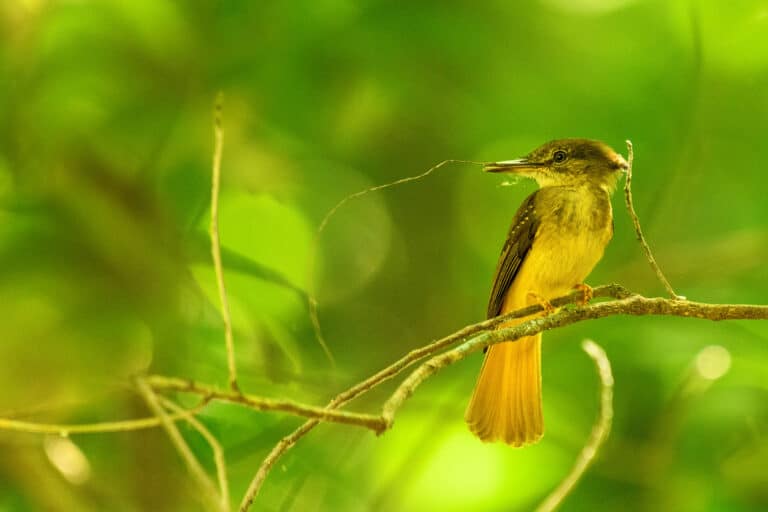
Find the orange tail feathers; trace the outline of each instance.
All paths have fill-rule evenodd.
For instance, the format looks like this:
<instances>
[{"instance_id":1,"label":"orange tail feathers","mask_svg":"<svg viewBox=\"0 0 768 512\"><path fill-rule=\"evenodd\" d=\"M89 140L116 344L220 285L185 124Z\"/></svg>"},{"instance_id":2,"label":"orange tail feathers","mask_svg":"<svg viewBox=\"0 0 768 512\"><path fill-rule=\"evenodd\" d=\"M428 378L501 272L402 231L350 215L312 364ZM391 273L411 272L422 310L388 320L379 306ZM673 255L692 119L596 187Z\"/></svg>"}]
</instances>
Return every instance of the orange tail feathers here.
<instances>
[{"instance_id":1,"label":"orange tail feathers","mask_svg":"<svg viewBox=\"0 0 768 512\"><path fill-rule=\"evenodd\" d=\"M471 431L483 441L488 442L499 440L516 447L537 442L543 436L543 423L541 389L541 334L514 341L497 344L490 347L487 353L471 400L464 416Z\"/></svg>"}]
</instances>

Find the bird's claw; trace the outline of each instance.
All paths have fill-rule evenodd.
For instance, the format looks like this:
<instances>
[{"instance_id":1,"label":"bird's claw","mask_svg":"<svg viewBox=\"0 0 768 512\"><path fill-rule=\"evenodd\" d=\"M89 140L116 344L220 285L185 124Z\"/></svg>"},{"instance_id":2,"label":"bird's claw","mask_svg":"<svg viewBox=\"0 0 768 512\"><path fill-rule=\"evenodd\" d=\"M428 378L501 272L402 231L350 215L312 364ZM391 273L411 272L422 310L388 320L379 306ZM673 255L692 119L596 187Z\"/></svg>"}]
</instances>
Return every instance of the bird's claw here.
<instances>
[{"instance_id":1,"label":"bird's claw","mask_svg":"<svg viewBox=\"0 0 768 512\"><path fill-rule=\"evenodd\" d=\"M534 292L527 292L527 298L532 300L540 306L543 310L545 316L551 314L555 312L555 307L551 303L551 302L540 295Z\"/></svg>"},{"instance_id":2,"label":"bird's claw","mask_svg":"<svg viewBox=\"0 0 768 512\"><path fill-rule=\"evenodd\" d=\"M584 306L588 304L592 300L594 296L594 292L592 287L584 283L581 283L574 285L573 289L581 291L583 295L581 299L577 299L576 304L580 306Z\"/></svg>"}]
</instances>

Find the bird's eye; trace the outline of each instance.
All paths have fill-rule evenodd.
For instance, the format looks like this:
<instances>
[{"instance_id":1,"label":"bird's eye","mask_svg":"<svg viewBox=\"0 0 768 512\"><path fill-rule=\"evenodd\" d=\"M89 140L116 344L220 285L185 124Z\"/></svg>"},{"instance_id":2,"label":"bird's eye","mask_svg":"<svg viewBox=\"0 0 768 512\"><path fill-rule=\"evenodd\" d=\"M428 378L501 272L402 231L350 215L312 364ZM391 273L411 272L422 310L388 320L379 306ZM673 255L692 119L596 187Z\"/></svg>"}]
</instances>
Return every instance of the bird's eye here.
<instances>
[{"instance_id":1,"label":"bird's eye","mask_svg":"<svg viewBox=\"0 0 768 512\"><path fill-rule=\"evenodd\" d=\"M557 163L560 163L565 161L567 157L567 155L565 151L559 150L554 152L553 157L553 161Z\"/></svg>"}]
</instances>

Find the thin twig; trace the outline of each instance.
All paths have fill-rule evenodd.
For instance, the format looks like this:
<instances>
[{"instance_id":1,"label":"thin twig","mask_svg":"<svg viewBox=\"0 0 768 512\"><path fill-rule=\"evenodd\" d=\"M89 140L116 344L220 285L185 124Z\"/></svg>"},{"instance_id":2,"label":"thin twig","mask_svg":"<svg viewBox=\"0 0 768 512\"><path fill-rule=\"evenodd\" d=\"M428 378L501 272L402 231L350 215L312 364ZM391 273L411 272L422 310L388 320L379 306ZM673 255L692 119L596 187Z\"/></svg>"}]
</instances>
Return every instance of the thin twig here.
<instances>
[{"instance_id":1,"label":"thin twig","mask_svg":"<svg viewBox=\"0 0 768 512\"><path fill-rule=\"evenodd\" d=\"M582 344L582 348L594 361L601 384L600 393L600 408L598 417L592 429L589 439L579 455L573 467L567 476L539 506L535 512L551 512L557 509L582 477L593 461L598 451L610 434L613 415L613 379L610 362L604 350L591 340L585 340Z\"/></svg>"},{"instance_id":2,"label":"thin twig","mask_svg":"<svg viewBox=\"0 0 768 512\"><path fill-rule=\"evenodd\" d=\"M211 251L216 278L225 332L225 342L227 355L228 373L228 381L230 388L234 391L239 391L237 380L237 372L230 310L224 281L219 232L219 203L221 172L221 163L223 147L223 131L222 124L223 102L223 94L219 93L215 101L214 122L214 148L212 166L210 238L211 242Z\"/></svg>"},{"instance_id":3,"label":"thin twig","mask_svg":"<svg viewBox=\"0 0 768 512\"><path fill-rule=\"evenodd\" d=\"M38 434L48 434L66 436L78 434L108 433L133 431L161 426L161 420L157 417L130 420L84 424L51 424L21 421L0 418L0 430L5 430ZM169 421L177 421L197 413L204 408L208 401L205 397L202 402L193 408L182 413L168 415Z\"/></svg>"},{"instance_id":4,"label":"thin twig","mask_svg":"<svg viewBox=\"0 0 768 512\"><path fill-rule=\"evenodd\" d=\"M220 506L222 510L229 510L230 506L230 500L226 464L223 450L220 443L198 419L187 411L171 400L161 396L157 397L164 408L169 409L172 413L180 415L207 441L212 451L217 474L219 489Z\"/></svg>"},{"instance_id":5,"label":"thin twig","mask_svg":"<svg viewBox=\"0 0 768 512\"><path fill-rule=\"evenodd\" d=\"M175 423L170 420L169 416L159 402L158 397L143 378L136 378L136 387L146 402L150 410L159 418L171 441L187 467L190 473L202 490L204 496L214 510L226 511L222 506L221 500L215 486L197 459L178 429Z\"/></svg>"},{"instance_id":6,"label":"thin twig","mask_svg":"<svg viewBox=\"0 0 768 512\"><path fill-rule=\"evenodd\" d=\"M200 395L213 400L219 400L242 405L258 411L280 411L303 417L316 418L328 422L340 423L364 427L380 433L384 428L381 418L375 415L341 411L299 403L295 401L266 398L239 392L223 391L207 384L177 378L155 375L147 378L147 382L154 391L174 391L190 393Z\"/></svg>"},{"instance_id":7,"label":"thin twig","mask_svg":"<svg viewBox=\"0 0 768 512\"><path fill-rule=\"evenodd\" d=\"M259 467L247 490L242 499L239 509L240 512L247 512L250 508L259 492L264 481L277 460L301 438L314 428L320 421L315 418L304 423L290 434L282 438L270 452Z\"/></svg>"},{"instance_id":8,"label":"thin twig","mask_svg":"<svg viewBox=\"0 0 768 512\"><path fill-rule=\"evenodd\" d=\"M316 279L316 260L320 238L331 218L348 202L372 192L423 179L440 168L450 163L465 163L483 165L482 162L452 159L441 162L421 174L403 178L384 184L373 186L348 195L335 204L326 214L321 221L314 237L310 258L309 281L307 298L310 318L312 323L316 339L320 345L331 364L335 367L335 360L323 335L319 319L315 287Z\"/></svg>"},{"instance_id":9,"label":"thin twig","mask_svg":"<svg viewBox=\"0 0 768 512\"><path fill-rule=\"evenodd\" d=\"M417 175L401 178L391 182L370 187L351 194L342 199L332 208L328 211L322 220L318 228L317 235L321 234L333 215L345 204L349 201L360 197L369 193L414 181L422 179L426 177L440 168L450 163L466 163L470 164L485 165L481 162L478 162L465 160L451 159L440 162L423 173Z\"/></svg>"},{"instance_id":10,"label":"thin twig","mask_svg":"<svg viewBox=\"0 0 768 512\"><path fill-rule=\"evenodd\" d=\"M629 214L632 220L638 240L641 244L647 259L658 278L672 299L679 300L685 300L684 296L677 295L669 282L664 275L657 262L642 232L639 219L634 208L631 187L633 160L634 158L632 142L627 139L626 143L628 151L628 166L626 172L624 191L625 203Z\"/></svg>"}]
</instances>

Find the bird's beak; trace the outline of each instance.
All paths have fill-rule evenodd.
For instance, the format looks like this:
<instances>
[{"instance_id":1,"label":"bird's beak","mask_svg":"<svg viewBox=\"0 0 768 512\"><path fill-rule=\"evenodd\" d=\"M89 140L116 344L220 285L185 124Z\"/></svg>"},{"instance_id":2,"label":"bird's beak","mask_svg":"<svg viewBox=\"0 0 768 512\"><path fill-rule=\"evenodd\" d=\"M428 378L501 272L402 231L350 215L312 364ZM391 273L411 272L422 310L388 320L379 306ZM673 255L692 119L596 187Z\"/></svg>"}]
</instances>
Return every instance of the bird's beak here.
<instances>
[{"instance_id":1,"label":"bird's beak","mask_svg":"<svg viewBox=\"0 0 768 512\"><path fill-rule=\"evenodd\" d=\"M541 164L531 161L526 158L521 158L512 160L486 163L483 166L483 171L497 173L501 172L518 172L537 168L542 166Z\"/></svg>"}]
</instances>

